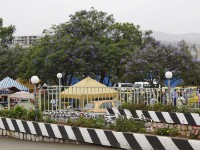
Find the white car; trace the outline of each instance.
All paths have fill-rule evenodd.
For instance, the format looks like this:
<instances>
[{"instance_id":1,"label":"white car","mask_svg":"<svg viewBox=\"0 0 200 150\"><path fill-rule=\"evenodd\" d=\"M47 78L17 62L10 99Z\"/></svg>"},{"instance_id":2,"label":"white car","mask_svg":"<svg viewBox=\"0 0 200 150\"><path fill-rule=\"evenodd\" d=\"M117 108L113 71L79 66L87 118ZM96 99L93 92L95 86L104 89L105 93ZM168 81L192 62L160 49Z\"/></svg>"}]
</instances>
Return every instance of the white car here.
<instances>
[{"instance_id":1,"label":"white car","mask_svg":"<svg viewBox=\"0 0 200 150\"><path fill-rule=\"evenodd\" d=\"M117 90L124 91L130 91L134 90L134 84L130 83L115 83L113 87Z\"/></svg>"}]
</instances>

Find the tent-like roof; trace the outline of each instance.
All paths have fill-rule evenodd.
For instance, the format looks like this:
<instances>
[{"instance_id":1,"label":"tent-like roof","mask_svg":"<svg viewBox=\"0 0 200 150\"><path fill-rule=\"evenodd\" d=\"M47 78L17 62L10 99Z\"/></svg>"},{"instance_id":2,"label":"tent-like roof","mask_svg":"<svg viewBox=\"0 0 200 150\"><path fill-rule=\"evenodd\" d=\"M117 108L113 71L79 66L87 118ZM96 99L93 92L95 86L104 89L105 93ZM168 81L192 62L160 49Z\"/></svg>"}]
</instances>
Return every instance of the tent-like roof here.
<instances>
[{"instance_id":1,"label":"tent-like roof","mask_svg":"<svg viewBox=\"0 0 200 150\"><path fill-rule=\"evenodd\" d=\"M8 77L4 78L4 79L0 81L0 89L6 89L7 88L8 89L14 87L20 90L21 91L27 91L28 93L29 89L28 88L22 85L9 77Z\"/></svg>"},{"instance_id":2,"label":"tent-like roof","mask_svg":"<svg viewBox=\"0 0 200 150\"><path fill-rule=\"evenodd\" d=\"M12 94L13 92L9 89L5 88L7 89L0 89L0 94Z\"/></svg>"},{"instance_id":3,"label":"tent-like roof","mask_svg":"<svg viewBox=\"0 0 200 150\"><path fill-rule=\"evenodd\" d=\"M23 80L20 78L16 79L17 82L24 86L28 88L30 92L33 92L34 90L34 85L28 82Z\"/></svg>"},{"instance_id":4,"label":"tent-like roof","mask_svg":"<svg viewBox=\"0 0 200 150\"><path fill-rule=\"evenodd\" d=\"M10 95L10 98L14 98L15 100L15 98L24 99L34 99L34 97L33 93L31 93L23 91L18 91L20 92L16 92Z\"/></svg>"},{"instance_id":5,"label":"tent-like roof","mask_svg":"<svg viewBox=\"0 0 200 150\"><path fill-rule=\"evenodd\" d=\"M111 88L106 86L106 85L100 83L93 79L89 77L88 77L84 79L63 91L61 93L61 97L64 98L73 98L85 100L86 99L98 99L116 97L118 96L118 92L115 90Z\"/></svg>"}]
</instances>

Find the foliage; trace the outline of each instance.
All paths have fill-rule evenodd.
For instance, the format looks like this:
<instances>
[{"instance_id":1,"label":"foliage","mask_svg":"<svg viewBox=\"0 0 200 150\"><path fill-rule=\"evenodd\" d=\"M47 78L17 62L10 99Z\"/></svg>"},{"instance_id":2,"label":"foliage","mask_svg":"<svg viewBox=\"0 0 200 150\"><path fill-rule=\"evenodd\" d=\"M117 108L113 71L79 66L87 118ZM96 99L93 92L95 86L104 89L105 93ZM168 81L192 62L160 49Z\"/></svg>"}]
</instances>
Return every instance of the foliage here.
<instances>
[{"instance_id":1,"label":"foliage","mask_svg":"<svg viewBox=\"0 0 200 150\"><path fill-rule=\"evenodd\" d=\"M24 108L20 106L16 106L13 110L13 112L11 109L12 114L12 118L21 119L26 119L27 117L27 109Z\"/></svg>"},{"instance_id":2,"label":"foliage","mask_svg":"<svg viewBox=\"0 0 200 150\"><path fill-rule=\"evenodd\" d=\"M73 120L69 118L66 123L71 126L78 127L83 127L98 128L103 128L105 126L105 122L103 118L102 117L94 118L86 118L82 116L81 117L77 118L79 119Z\"/></svg>"},{"instance_id":3,"label":"foliage","mask_svg":"<svg viewBox=\"0 0 200 150\"><path fill-rule=\"evenodd\" d=\"M155 103L153 106L149 105L148 108L148 110L161 111L162 111L163 105L160 103Z\"/></svg>"},{"instance_id":4,"label":"foliage","mask_svg":"<svg viewBox=\"0 0 200 150\"><path fill-rule=\"evenodd\" d=\"M159 111L163 111L174 112L178 109L174 106L172 105L163 105L160 103L156 103L153 105L152 106L150 105L147 106L145 103L138 103L140 104L134 103L123 103L121 107L119 108L123 109L127 109L131 111L138 110L148 110Z\"/></svg>"},{"instance_id":5,"label":"foliage","mask_svg":"<svg viewBox=\"0 0 200 150\"><path fill-rule=\"evenodd\" d=\"M162 127L164 128L157 128L155 132L157 135L171 136L177 136L179 134L179 130L176 128Z\"/></svg>"},{"instance_id":6,"label":"foliage","mask_svg":"<svg viewBox=\"0 0 200 150\"><path fill-rule=\"evenodd\" d=\"M200 139L200 129L199 131L198 126L196 129L192 129L190 133L190 138L195 139Z\"/></svg>"},{"instance_id":7,"label":"foliage","mask_svg":"<svg viewBox=\"0 0 200 150\"><path fill-rule=\"evenodd\" d=\"M190 108L188 106L184 105L180 107L177 109L178 112L189 113L191 112Z\"/></svg>"},{"instance_id":8,"label":"foliage","mask_svg":"<svg viewBox=\"0 0 200 150\"><path fill-rule=\"evenodd\" d=\"M151 37L152 32L150 31L142 32L139 26L131 23L122 23L116 22L113 16L101 11L97 11L93 7L89 11L83 10L78 11L71 15L69 21L53 26L49 29L44 31L44 35L38 42L38 43L28 48L23 48L17 45L11 48L10 44L13 38L13 34L15 30L14 26L3 27L3 20L0 18L0 61L1 67L0 74L0 78L7 76L15 79L19 77L29 80L31 76L35 74L44 82L49 81L58 82L56 75L59 72L63 73L62 85L70 85L73 77L83 78L83 76L100 77L100 81L102 84L106 75L109 79L107 85L111 79L112 83L119 82L134 82L140 80L147 80L153 87L153 80L156 79L161 85L165 77L165 73L168 69L173 72L173 76L178 79L182 78L184 80L183 84L197 85L200 81L200 77L197 75L200 73L199 62L193 60L190 52L190 48L185 41L181 41L176 47L162 44Z\"/></svg>"},{"instance_id":9,"label":"foliage","mask_svg":"<svg viewBox=\"0 0 200 150\"><path fill-rule=\"evenodd\" d=\"M0 112L0 116L11 118L20 119L26 119L27 115L27 110L24 108L20 106L15 107L14 109L8 110L1 110Z\"/></svg>"},{"instance_id":10,"label":"foliage","mask_svg":"<svg viewBox=\"0 0 200 150\"><path fill-rule=\"evenodd\" d=\"M164 105L162 109L162 111L171 112L176 112L177 111L177 107L172 105Z\"/></svg>"},{"instance_id":11,"label":"foliage","mask_svg":"<svg viewBox=\"0 0 200 150\"><path fill-rule=\"evenodd\" d=\"M116 119L116 123L115 124L111 124L110 127L111 129L121 132L127 132L142 133L146 132L145 126L145 122L143 121L134 121L133 119L129 119L121 117L120 117Z\"/></svg>"},{"instance_id":12,"label":"foliage","mask_svg":"<svg viewBox=\"0 0 200 150\"><path fill-rule=\"evenodd\" d=\"M36 115L37 117L37 121L41 121L42 119L42 112L40 110L34 111L36 110L29 110L27 114L27 120L31 120L32 121L36 120Z\"/></svg>"},{"instance_id":13,"label":"foliage","mask_svg":"<svg viewBox=\"0 0 200 150\"><path fill-rule=\"evenodd\" d=\"M113 15L110 15L104 12L95 10L93 7L88 11L84 10L78 11L71 15L69 21L56 26L54 25L49 29L44 31L44 36L39 40L37 44L27 49L16 45L13 48L9 47L13 39L13 34L15 30L15 26L3 27L3 19L0 19L0 63L2 68L0 74L0 78L7 76L15 79L19 77L28 80L34 74L38 75L40 79L44 81L49 79L58 82L56 75L57 72L63 72L63 81L62 85L70 84L73 76L74 77L82 78L83 75L86 76L96 77L96 75L100 76L100 82L103 82L104 77L107 76L113 82L123 82L125 81L134 82L138 80L147 80L152 86L154 78L161 84L165 78L164 74L168 70L172 71L175 78L182 78L185 86L187 84L194 85L200 82L199 72L199 61L193 60L190 52L190 48L184 40L178 43L177 47L162 44L151 37L151 31L141 32L140 27L130 23L123 23L115 22Z\"/></svg>"},{"instance_id":14,"label":"foliage","mask_svg":"<svg viewBox=\"0 0 200 150\"><path fill-rule=\"evenodd\" d=\"M177 109L177 112L188 113L200 113L200 109L198 108L191 108L191 107L187 105L184 105L180 107Z\"/></svg>"},{"instance_id":15,"label":"foliage","mask_svg":"<svg viewBox=\"0 0 200 150\"><path fill-rule=\"evenodd\" d=\"M55 123L56 121L50 117L48 117L43 120L43 121L47 123Z\"/></svg>"},{"instance_id":16,"label":"foliage","mask_svg":"<svg viewBox=\"0 0 200 150\"><path fill-rule=\"evenodd\" d=\"M57 80L55 72L60 72L64 73L64 77L66 80L61 84L66 85L66 81L68 78L68 85L70 84L71 78L75 76L81 78L83 75L86 76L96 77L96 75L100 75L100 82L103 82L104 77L107 76L111 79L115 80L119 79L123 75L127 57L134 51L136 47L140 46L142 41L142 33L139 29L139 27L129 23L116 23L113 16L101 11L98 11L93 8L89 11L83 10L76 12L75 14L71 15L69 21L56 26L52 26L51 29L44 31L44 35L36 45L30 48L24 56L20 66L21 73L20 76L26 79L30 78L31 75L36 74L43 80L52 79L56 81ZM26 70L26 73L21 71Z\"/></svg>"},{"instance_id":17,"label":"foliage","mask_svg":"<svg viewBox=\"0 0 200 150\"><path fill-rule=\"evenodd\" d=\"M131 59L127 61L131 62L127 64L127 68L129 73L128 76L134 76L138 81L138 79L143 80L147 80L152 86L153 84L153 80L157 79L156 80L156 81L162 84L165 78L165 72L168 71L172 71L173 73L173 77L180 79L181 77L184 81L184 79L188 78L188 72L191 72L192 69L194 69L194 63L192 59L192 56L187 45L185 41L181 41L178 45L177 47L173 47L170 45L164 45L157 41L153 38L149 37L145 37L148 38L145 43L142 49L138 49L134 54L133 52Z\"/></svg>"},{"instance_id":18,"label":"foliage","mask_svg":"<svg viewBox=\"0 0 200 150\"><path fill-rule=\"evenodd\" d=\"M0 18L0 51L2 47L3 48L7 48L12 42L13 38L13 34L15 30L15 26L11 25L7 27L3 27L3 20L4 19Z\"/></svg>"},{"instance_id":19,"label":"foliage","mask_svg":"<svg viewBox=\"0 0 200 150\"><path fill-rule=\"evenodd\" d=\"M138 103L140 104L134 103L123 103L122 106L119 107L122 109L127 109L131 111L138 110L147 110L147 105L144 103Z\"/></svg>"},{"instance_id":20,"label":"foliage","mask_svg":"<svg viewBox=\"0 0 200 150\"><path fill-rule=\"evenodd\" d=\"M200 114L200 109L199 108L196 108L192 109L193 114L194 113L196 113Z\"/></svg>"},{"instance_id":21,"label":"foliage","mask_svg":"<svg viewBox=\"0 0 200 150\"><path fill-rule=\"evenodd\" d=\"M34 121L35 119L35 111L33 110L28 110L20 106L16 106L14 109L6 110L0 110L0 116L5 117L18 119L29 120ZM38 110L36 114L37 114L38 120L39 121L43 120L42 119L42 112Z\"/></svg>"},{"instance_id":22,"label":"foliage","mask_svg":"<svg viewBox=\"0 0 200 150\"><path fill-rule=\"evenodd\" d=\"M163 105L160 103L156 103L153 105L152 106L150 105L147 106L145 103L138 103L140 104L134 103L123 103L121 107L120 105L120 109L127 109L131 111L137 110L141 110L158 111L173 112L190 113L200 113L200 109L196 108L192 108L187 106L188 105L184 105L178 108L176 106L170 105Z\"/></svg>"},{"instance_id":23,"label":"foliage","mask_svg":"<svg viewBox=\"0 0 200 150\"><path fill-rule=\"evenodd\" d=\"M18 65L22 62L22 58L26 52L26 49L21 47L22 46L16 45L12 47L11 47L8 49L0 49L0 53L2 52L2 55L0 54L0 61L1 67L0 78L4 78L4 77L8 76L14 79L17 79L20 75L21 70L20 69L19 71L19 67ZM26 72L26 70L22 70L24 72ZM16 67L13 67L14 66Z\"/></svg>"},{"instance_id":24,"label":"foliage","mask_svg":"<svg viewBox=\"0 0 200 150\"><path fill-rule=\"evenodd\" d=\"M5 117L13 118L12 117L13 110L0 110L0 116Z\"/></svg>"},{"instance_id":25,"label":"foliage","mask_svg":"<svg viewBox=\"0 0 200 150\"><path fill-rule=\"evenodd\" d=\"M13 34L15 31L15 26L11 25L6 27L3 26L3 20L4 19L0 18L0 64L1 68L0 73L0 79L5 77L11 74L12 76L10 77L14 76L14 73L16 73L17 64L15 62L19 60L20 58L20 55L19 57L16 55L18 54L14 55L18 57L16 57L13 56L15 53L9 48L11 44L14 37L13 38ZM15 59L17 58L19 58L19 59ZM13 67L14 66L16 67Z\"/></svg>"}]
</instances>

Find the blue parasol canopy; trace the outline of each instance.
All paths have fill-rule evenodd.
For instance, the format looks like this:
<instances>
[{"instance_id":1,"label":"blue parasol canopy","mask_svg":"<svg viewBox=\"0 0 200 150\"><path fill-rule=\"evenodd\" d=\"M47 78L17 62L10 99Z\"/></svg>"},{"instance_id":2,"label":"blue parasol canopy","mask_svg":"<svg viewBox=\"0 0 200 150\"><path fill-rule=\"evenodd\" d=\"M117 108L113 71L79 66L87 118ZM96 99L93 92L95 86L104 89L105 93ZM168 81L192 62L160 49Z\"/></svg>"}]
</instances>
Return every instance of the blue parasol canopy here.
<instances>
[{"instance_id":1,"label":"blue parasol canopy","mask_svg":"<svg viewBox=\"0 0 200 150\"><path fill-rule=\"evenodd\" d=\"M24 91L29 92L29 89L26 87L22 85L16 81L10 78L11 77L8 77L4 78L4 79L0 81L0 90L4 89L8 89L14 87L21 91Z\"/></svg>"}]
</instances>

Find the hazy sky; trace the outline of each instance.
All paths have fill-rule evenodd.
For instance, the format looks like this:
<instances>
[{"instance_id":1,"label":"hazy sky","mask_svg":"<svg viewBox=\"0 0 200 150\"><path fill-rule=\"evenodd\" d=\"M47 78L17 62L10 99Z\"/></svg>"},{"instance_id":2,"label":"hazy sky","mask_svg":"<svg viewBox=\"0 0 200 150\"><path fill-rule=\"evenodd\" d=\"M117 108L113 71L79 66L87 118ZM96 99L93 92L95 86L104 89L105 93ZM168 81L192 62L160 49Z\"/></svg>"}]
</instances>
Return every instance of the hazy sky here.
<instances>
[{"instance_id":1,"label":"hazy sky","mask_svg":"<svg viewBox=\"0 0 200 150\"><path fill-rule=\"evenodd\" d=\"M17 31L16 31L15 35L40 35L44 29L49 29L53 24L57 25L65 22L69 20L69 15L73 14L77 11L82 10L89 10L92 6L99 11L103 11L109 14L113 14L116 21L119 22L130 22L136 25L140 25L142 30L154 30L169 33L179 34L180 33L200 33L200 0L0 0L0 18L3 18L4 22L4 26L12 24L16 26Z\"/></svg>"}]
</instances>

